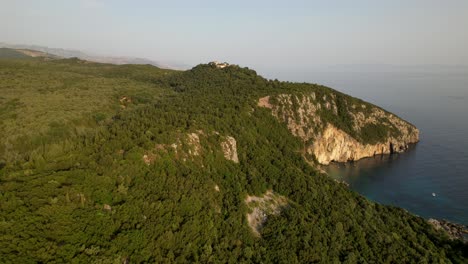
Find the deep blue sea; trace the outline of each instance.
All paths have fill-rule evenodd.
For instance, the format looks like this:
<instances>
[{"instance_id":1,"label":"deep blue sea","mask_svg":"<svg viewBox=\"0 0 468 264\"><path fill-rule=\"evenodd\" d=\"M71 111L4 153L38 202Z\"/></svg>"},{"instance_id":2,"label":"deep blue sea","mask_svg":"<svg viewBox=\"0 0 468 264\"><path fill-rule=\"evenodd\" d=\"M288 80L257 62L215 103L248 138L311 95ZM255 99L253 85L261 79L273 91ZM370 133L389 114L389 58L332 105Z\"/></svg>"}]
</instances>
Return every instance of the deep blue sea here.
<instances>
[{"instance_id":1,"label":"deep blue sea","mask_svg":"<svg viewBox=\"0 0 468 264\"><path fill-rule=\"evenodd\" d=\"M396 205L422 217L443 219L468 225L468 67L450 67L434 66L432 67L419 67L374 69L370 66L360 70L353 67L336 68L308 73L298 77L305 81L323 84L380 106L414 124L420 129L420 142L405 153L371 158L352 163L331 165L326 168L331 177L344 180L350 184L350 188L379 203Z\"/></svg>"}]
</instances>

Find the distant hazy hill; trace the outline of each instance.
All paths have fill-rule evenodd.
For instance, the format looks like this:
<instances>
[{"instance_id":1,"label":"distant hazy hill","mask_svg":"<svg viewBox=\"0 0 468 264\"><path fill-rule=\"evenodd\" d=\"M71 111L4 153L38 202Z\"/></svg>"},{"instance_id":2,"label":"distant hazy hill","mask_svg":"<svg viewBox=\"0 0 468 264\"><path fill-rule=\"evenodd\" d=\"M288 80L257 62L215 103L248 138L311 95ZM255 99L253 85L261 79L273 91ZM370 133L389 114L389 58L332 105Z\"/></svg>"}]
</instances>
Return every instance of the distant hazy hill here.
<instances>
[{"instance_id":1,"label":"distant hazy hill","mask_svg":"<svg viewBox=\"0 0 468 264\"><path fill-rule=\"evenodd\" d=\"M41 57L47 59L61 59L64 58L53 54L52 54L45 52L35 50L27 49L22 49L4 48L0 48L1 52L0 53L0 58L30 58L30 57L34 58Z\"/></svg>"},{"instance_id":2,"label":"distant hazy hill","mask_svg":"<svg viewBox=\"0 0 468 264\"><path fill-rule=\"evenodd\" d=\"M7 48L0 48L0 58L25 58L30 57L16 50Z\"/></svg>"},{"instance_id":3,"label":"distant hazy hill","mask_svg":"<svg viewBox=\"0 0 468 264\"><path fill-rule=\"evenodd\" d=\"M30 50L42 52L53 55L63 58L70 58L75 57L84 60L103 63L107 63L120 65L125 64L147 64L155 66L160 68L173 69L185 69L189 66L180 64L172 63L164 63L142 58L127 57L115 56L105 56L93 55L77 50L71 50L59 48L51 48L42 46L34 45L9 44L0 42L0 47L8 48L13 49Z\"/></svg>"}]
</instances>

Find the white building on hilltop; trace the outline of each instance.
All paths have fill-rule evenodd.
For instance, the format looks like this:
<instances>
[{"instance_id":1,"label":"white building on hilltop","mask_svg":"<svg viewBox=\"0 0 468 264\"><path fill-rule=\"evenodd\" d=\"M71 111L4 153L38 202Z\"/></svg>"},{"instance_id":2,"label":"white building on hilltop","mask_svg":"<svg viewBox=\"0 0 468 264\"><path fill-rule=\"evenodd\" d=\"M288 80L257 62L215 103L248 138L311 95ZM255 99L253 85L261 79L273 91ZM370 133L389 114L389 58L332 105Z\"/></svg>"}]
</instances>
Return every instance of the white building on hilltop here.
<instances>
[{"instance_id":1,"label":"white building on hilltop","mask_svg":"<svg viewBox=\"0 0 468 264\"><path fill-rule=\"evenodd\" d=\"M212 61L214 62L210 62L209 65L212 65L217 67L218 68L222 68L220 69L230 66L230 64L226 62L222 63L217 61Z\"/></svg>"}]
</instances>

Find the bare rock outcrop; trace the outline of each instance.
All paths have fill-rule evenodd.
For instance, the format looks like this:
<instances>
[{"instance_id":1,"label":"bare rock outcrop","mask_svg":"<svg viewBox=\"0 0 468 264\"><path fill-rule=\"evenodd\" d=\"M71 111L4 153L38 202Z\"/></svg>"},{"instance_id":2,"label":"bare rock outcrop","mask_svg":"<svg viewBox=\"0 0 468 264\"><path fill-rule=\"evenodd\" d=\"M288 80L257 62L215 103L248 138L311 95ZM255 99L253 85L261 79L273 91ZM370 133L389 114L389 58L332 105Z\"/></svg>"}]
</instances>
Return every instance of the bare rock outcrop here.
<instances>
[{"instance_id":1,"label":"bare rock outcrop","mask_svg":"<svg viewBox=\"0 0 468 264\"><path fill-rule=\"evenodd\" d=\"M226 138L225 140L221 142L221 147L224 154L224 157L228 160L230 160L236 163L240 163L239 162L237 151L237 144L236 139L230 136L226 136Z\"/></svg>"},{"instance_id":2,"label":"bare rock outcrop","mask_svg":"<svg viewBox=\"0 0 468 264\"><path fill-rule=\"evenodd\" d=\"M150 165L154 163L163 155L172 154L176 159L184 161L192 161L203 162L203 159L207 154L217 152L222 152L225 158L235 163L239 163L237 146L237 142L235 138L231 136L220 135L220 133L215 131L211 132L207 132L200 130L189 133L181 133L176 136L175 142L171 143L161 144L162 143L155 144L154 148L145 151L142 157L143 162L147 165ZM216 145L208 143L213 140L217 141Z\"/></svg>"},{"instance_id":3,"label":"bare rock outcrop","mask_svg":"<svg viewBox=\"0 0 468 264\"><path fill-rule=\"evenodd\" d=\"M201 154L201 150L202 148L200 142L200 138L198 133L191 133L187 134L187 142L189 147L188 151L189 155L194 156L198 156Z\"/></svg>"},{"instance_id":4,"label":"bare rock outcrop","mask_svg":"<svg viewBox=\"0 0 468 264\"><path fill-rule=\"evenodd\" d=\"M262 197L256 196L247 196L245 202L251 211L247 215L247 219L248 223L251 228L253 233L257 236L259 236L263 225L267 219L269 215L276 215L280 214L281 210L287 205L287 201L286 197L276 194L272 190L268 190Z\"/></svg>"},{"instance_id":5,"label":"bare rock outcrop","mask_svg":"<svg viewBox=\"0 0 468 264\"><path fill-rule=\"evenodd\" d=\"M142 158L146 165L151 165L159 158L161 154L166 154L170 151L172 151L177 159L180 159L184 161L190 160L194 160L195 157L201 156L202 152L202 146L200 142L200 136L204 135L203 131L197 131L192 133L182 134L177 138L175 143L169 144L155 144L154 148L146 151Z\"/></svg>"},{"instance_id":6,"label":"bare rock outcrop","mask_svg":"<svg viewBox=\"0 0 468 264\"><path fill-rule=\"evenodd\" d=\"M259 99L258 104L259 107L264 107L272 109L272 105L269 102L269 100L270 96L265 96L267 97L263 97Z\"/></svg>"},{"instance_id":7,"label":"bare rock outcrop","mask_svg":"<svg viewBox=\"0 0 468 264\"><path fill-rule=\"evenodd\" d=\"M281 121L286 123L292 134L306 140L313 138L321 128L322 124L322 121L320 117L317 113L323 106L319 103L315 102L316 98L315 93L311 93L310 96L299 97L299 96L288 94L281 94L274 97L275 102L272 102L272 97L270 96L264 97L259 99L258 106L268 108L272 110L272 114Z\"/></svg>"},{"instance_id":8,"label":"bare rock outcrop","mask_svg":"<svg viewBox=\"0 0 468 264\"><path fill-rule=\"evenodd\" d=\"M144 154L142 158L145 164L148 165L149 165L154 162L155 158L156 157L152 154Z\"/></svg>"}]
</instances>

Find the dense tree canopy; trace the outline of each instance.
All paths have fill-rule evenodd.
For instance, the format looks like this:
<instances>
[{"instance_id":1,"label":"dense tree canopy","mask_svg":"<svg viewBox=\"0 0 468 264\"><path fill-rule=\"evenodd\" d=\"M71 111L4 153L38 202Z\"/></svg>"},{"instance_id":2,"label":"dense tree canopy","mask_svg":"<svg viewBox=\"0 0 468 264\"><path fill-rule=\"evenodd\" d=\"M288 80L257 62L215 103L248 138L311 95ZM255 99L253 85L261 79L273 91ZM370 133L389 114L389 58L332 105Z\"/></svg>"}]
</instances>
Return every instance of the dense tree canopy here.
<instances>
[{"instance_id":1,"label":"dense tree canopy","mask_svg":"<svg viewBox=\"0 0 468 264\"><path fill-rule=\"evenodd\" d=\"M363 102L319 85L294 83L266 80L250 69L233 66L220 69L212 65L199 65L188 71L170 71L142 65L128 65L120 66L91 63L75 59L44 61L40 59L0 59L0 263L31 263L35 262L66 263L119 263L127 260L133 263L213 262L296 263L300 262L347 263L463 263L467 257L467 247L460 242L448 240L447 236L434 230L426 221L399 208L381 205L370 201L319 172L305 161L300 152L302 142L291 135L285 125L277 121L267 109L257 107L258 97L283 93L301 93L312 91L323 94L334 92L341 98ZM244 202L246 195L261 195L270 189L288 198L288 206L278 215L268 217L259 238L252 233L246 218L249 209ZM218 142L227 134L237 140L238 164L224 158ZM189 133L198 133L200 144L199 155L189 155L192 146L185 143ZM374 140L380 128L368 129L360 140ZM338 119L330 121L345 129L348 125L345 111Z\"/></svg>"}]
</instances>

